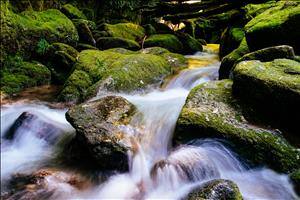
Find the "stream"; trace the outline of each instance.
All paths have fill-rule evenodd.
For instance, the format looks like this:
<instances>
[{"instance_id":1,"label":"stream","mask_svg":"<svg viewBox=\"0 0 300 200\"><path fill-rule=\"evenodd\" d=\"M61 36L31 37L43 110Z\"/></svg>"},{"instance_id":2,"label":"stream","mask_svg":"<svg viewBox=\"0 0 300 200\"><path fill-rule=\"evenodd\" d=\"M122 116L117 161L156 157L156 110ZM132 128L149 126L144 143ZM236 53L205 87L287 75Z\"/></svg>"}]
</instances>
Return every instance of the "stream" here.
<instances>
[{"instance_id":1,"label":"stream","mask_svg":"<svg viewBox=\"0 0 300 200\"><path fill-rule=\"evenodd\" d=\"M7 104L1 105L1 195L6 195L10 185L10 179L19 173L30 174L45 168L53 167L58 169L46 176L46 186L35 194L41 199L182 199L193 189L210 180L223 178L231 180L237 184L244 199L248 200L259 199L281 200L297 199L287 175L277 173L267 168L252 168L242 161L240 157L225 146L226 141L211 139L195 140L183 145L172 147L172 136L175 128L176 122L189 91L195 86L218 78L218 70L220 63L216 60L217 55L213 53L199 53L188 57L193 64L189 68L182 71L161 88L157 88L144 94L115 94L124 97L134 104L138 110L128 126L123 128L125 132L134 136L131 143L136 146L136 152L128 152L129 172L125 173L116 173L98 184L90 183L80 187L70 183L73 176L86 177L83 172L70 169L63 169L58 158L62 151L63 146L75 135L75 131L65 118L66 108L56 108L43 101L19 101ZM16 128L10 127L24 111L28 115L33 114L27 122ZM12 195L10 199L26 199L24 189ZM82 178L83 182L91 182L89 178Z\"/></svg>"}]
</instances>

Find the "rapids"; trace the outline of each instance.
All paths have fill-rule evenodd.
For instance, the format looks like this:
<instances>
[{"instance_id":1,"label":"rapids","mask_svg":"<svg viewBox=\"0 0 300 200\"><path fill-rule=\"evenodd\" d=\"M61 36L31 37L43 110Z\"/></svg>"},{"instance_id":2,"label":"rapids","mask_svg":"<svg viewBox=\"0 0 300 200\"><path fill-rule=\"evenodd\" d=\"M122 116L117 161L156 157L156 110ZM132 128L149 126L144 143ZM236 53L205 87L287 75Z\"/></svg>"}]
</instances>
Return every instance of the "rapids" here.
<instances>
[{"instance_id":1,"label":"rapids","mask_svg":"<svg viewBox=\"0 0 300 200\"><path fill-rule=\"evenodd\" d=\"M194 188L212 179L228 179L234 181L239 187L244 199L297 199L287 175L278 173L266 168L251 168L225 145L229 142L210 139L198 140L176 147L172 147L171 140L180 111L190 90L195 86L201 83L217 79L219 63L214 53L199 53L193 56L189 56L191 67L182 71L162 88L157 88L145 94L116 94L124 97L137 106L139 112L135 115L130 124L123 129L129 134L133 134L133 138L130 144L137 147L136 152L128 152L129 160L129 172L110 176L107 180L99 184L94 184L84 189L79 189L65 182L68 177L68 169L58 175L51 175L46 178L48 190L54 191L56 195L49 195L47 199L182 199ZM3 105L1 109L1 195L5 194L8 181L15 173L32 173L49 165L55 165L55 158L61 153L60 149L65 145L64 138L74 137L74 130L65 119L66 109L60 109L50 108L46 103L42 101L25 103L19 102ZM12 125L24 111L35 116L31 120L15 129L12 138L6 137ZM55 128L56 138L49 135L39 135L38 133L45 129L45 125ZM53 131L46 131L47 134L53 134Z\"/></svg>"}]
</instances>

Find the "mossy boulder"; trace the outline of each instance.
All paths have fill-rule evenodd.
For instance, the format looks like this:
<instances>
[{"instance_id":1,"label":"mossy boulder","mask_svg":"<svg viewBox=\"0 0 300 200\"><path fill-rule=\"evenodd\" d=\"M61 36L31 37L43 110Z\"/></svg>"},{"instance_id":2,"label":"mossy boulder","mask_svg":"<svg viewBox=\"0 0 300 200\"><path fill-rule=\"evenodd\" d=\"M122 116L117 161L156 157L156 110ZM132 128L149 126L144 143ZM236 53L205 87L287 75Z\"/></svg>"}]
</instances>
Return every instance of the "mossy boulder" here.
<instances>
[{"instance_id":1,"label":"mossy boulder","mask_svg":"<svg viewBox=\"0 0 300 200\"><path fill-rule=\"evenodd\" d=\"M98 100L72 107L66 114L66 118L76 130L76 138L78 146L76 148L86 149L85 156L90 156L94 158L95 162L101 169L112 170L128 170L128 166L127 151L131 148L128 144L130 143L129 135L122 130L122 126L128 124L136 109L133 104L132 104L122 97L114 96L108 96Z\"/></svg>"},{"instance_id":2,"label":"mossy boulder","mask_svg":"<svg viewBox=\"0 0 300 200\"><path fill-rule=\"evenodd\" d=\"M85 50L79 54L77 63L74 66L74 71L65 84L61 94L60 95L60 99L67 101L73 101L75 102L82 101L91 96L95 96L99 91L124 92L132 92L136 90L146 89L151 84L160 84L164 77L173 73L177 66L169 64L172 62L163 57L164 54L160 56L151 54L139 53L134 53L126 50L120 53L114 50L99 51L95 50Z\"/></svg>"},{"instance_id":3,"label":"mossy boulder","mask_svg":"<svg viewBox=\"0 0 300 200\"><path fill-rule=\"evenodd\" d=\"M196 39L192 37L188 34L181 32L176 32L176 34L175 34L180 41L183 45L183 54L194 54L196 52L203 51L203 48L201 43Z\"/></svg>"},{"instance_id":4,"label":"mossy boulder","mask_svg":"<svg viewBox=\"0 0 300 200\"><path fill-rule=\"evenodd\" d=\"M161 47L167 49L172 52L176 53L180 53L183 52L183 45L180 41L175 35L169 34L156 34L148 37L146 39L144 42L143 48L144 47L156 47L154 46Z\"/></svg>"},{"instance_id":5,"label":"mossy boulder","mask_svg":"<svg viewBox=\"0 0 300 200\"><path fill-rule=\"evenodd\" d=\"M95 30L96 26L96 25L94 22L82 19L74 19L76 20L72 20L78 32L79 38L79 42L84 43L90 44L91 45L96 46L96 40L94 39L92 31Z\"/></svg>"},{"instance_id":6,"label":"mossy boulder","mask_svg":"<svg viewBox=\"0 0 300 200\"><path fill-rule=\"evenodd\" d=\"M218 138L227 140L233 145L232 148L246 159L256 164L266 165L281 172L288 172L299 168L300 164L300 152L292 146L280 135L276 132L265 128L261 128L252 122L255 120L247 114L247 109L236 99L232 95L232 80L221 80L202 84L194 88L190 93L182 110L178 120L174 140L184 142L198 138Z\"/></svg>"},{"instance_id":7,"label":"mossy boulder","mask_svg":"<svg viewBox=\"0 0 300 200\"><path fill-rule=\"evenodd\" d=\"M207 182L195 189L191 192L190 193L186 199L189 200L199 200L203 199L216 200L224 199L237 200L241 200L243 199L238 187L235 183L229 180L219 179L217 180L212 180Z\"/></svg>"},{"instance_id":8,"label":"mossy boulder","mask_svg":"<svg viewBox=\"0 0 300 200\"><path fill-rule=\"evenodd\" d=\"M238 63L239 62L247 60L259 60L263 62L272 61L275 59L284 58L290 59L294 59L295 58L295 54L293 48L293 47L286 45L281 45L279 46L275 46L269 47L262 49L249 53L245 54L242 58L238 59Z\"/></svg>"},{"instance_id":9,"label":"mossy boulder","mask_svg":"<svg viewBox=\"0 0 300 200\"><path fill-rule=\"evenodd\" d=\"M221 36L220 48L219 55L221 60L222 58L230 53L239 46L241 42L245 35L244 32L243 28L237 27L229 27L225 29Z\"/></svg>"},{"instance_id":10,"label":"mossy boulder","mask_svg":"<svg viewBox=\"0 0 300 200\"><path fill-rule=\"evenodd\" d=\"M243 61L236 65L233 75L234 82L233 87L233 91L236 96L244 102L249 105L259 113L272 124L277 128L282 128L290 134L294 135L294 137L299 138L298 131L298 126L299 120L296 116L300 113L300 109L299 105L300 99L300 63L294 60L282 59L276 59L270 62L250 61Z\"/></svg>"},{"instance_id":11,"label":"mossy boulder","mask_svg":"<svg viewBox=\"0 0 300 200\"><path fill-rule=\"evenodd\" d=\"M276 6L281 3L283 2L281 1L268 1L268 2L256 4L248 4L242 8L245 14L245 19L248 21L252 20L253 18L262 13L268 9Z\"/></svg>"},{"instance_id":12,"label":"mossy boulder","mask_svg":"<svg viewBox=\"0 0 300 200\"><path fill-rule=\"evenodd\" d=\"M126 39L130 40L137 41L141 40L144 36L145 35L145 31L143 27L139 25L131 23L122 23L112 24L102 23L98 28L99 31L103 31L103 36L108 37L114 37Z\"/></svg>"},{"instance_id":13,"label":"mossy boulder","mask_svg":"<svg viewBox=\"0 0 300 200\"><path fill-rule=\"evenodd\" d=\"M92 49L93 50L98 50L97 47L93 46L93 45L82 43L78 43L76 47L76 49L80 52L84 50Z\"/></svg>"},{"instance_id":14,"label":"mossy boulder","mask_svg":"<svg viewBox=\"0 0 300 200\"><path fill-rule=\"evenodd\" d=\"M140 45L135 41L134 40L126 39L119 37L100 37L99 39L98 37L96 44L97 42L97 47L102 50L113 48L123 48L133 50L138 50L140 49Z\"/></svg>"},{"instance_id":15,"label":"mossy boulder","mask_svg":"<svg viewBox=\"0 0 300 200\"><path fill-rule=\"evenodd\" d=\"M249 45L249 49L252 51L271 46L282 45L289 45L293 47L296 53L300 53L300 48L298 44L300 44L300 2L296 1L283 1L278 4L278 6L269 9L257 16L249 22L247 24L245 27L245 33L247 41Z\"/></svg>"},{"instance_id":16,"label":"mossy boulder","mask_svg":"<svg viewBox=\"0 0 300 200\"><path fill-rule=\"evenodd\" d=\"M26 88L36 86L42 85L49 84L51 79L51 74L47 67L37 62L32 61L30 62L25 61L20 57L9 57L4 61L4 66L1 70L0 78L1 80L1 91L4 91L8 95L12 95L17 93L21 91Z\"/></svg>"},{"instance_id":17,"label":"mossy boulder","mask_svg":"<svg viewBox=\"0 0 300 200\"><path fill-rule=\"evenodd\" d=\"M32 52L36 49L38 42L42 39L46 39L49 43L58 42L62 42L68 44L75 44L78 40L78 35L76 29L71 20L70 20L63 14L59 10L51 9L44 11L40 12L34 11L26 11L19 14L16 14L9 9L9 4L1 1L1 12L0 47L1 55L0 59L3 63L5 57L9 54L14 54L18 53L23 56L27 57L31 56Z\"/></svg>"},{"instance_id":18,"label":"mossy boulder","mask_svg":"<svg viewBox=\"0 0 300 200\"><path fill-rule=\"evenodd\" d=\"M229 78L230 74L236 63L242 56L250 52L248 46L246 39L244 38L241 42L238 48L234 50L229 54L222 59L221 64L219 70L219 79L224 79Z\"/></svg>"},{"instance_id":19,"label":"mossy boulder","mask_svg":"<svg viewBox=\"0 0 300 200\"><path fill-rule=\"evenodd\" d=\"M69 45L61 43L53 43L47 47L47 49L44 55L43 54L43 59L50 70L52 74L52 82L56 84L63 84L70 74L72 70L72 68L76 61L76 59L79 53L76 49Z\"/></svg>"},{"instance_id":20,"label":"mossy boulder","mask_svg":"<svg viewBox=\"0 0 300 200\"><path fill-rule=\"evenodd\" d=\"M289 175L289 176L291 180L294 185L295 190L299 196L300 192L300 169L299 169L297 170L296 170L290 174Z\"/></svg>"},{"instance_id":21,"label":"mossy boulder","mask_svg":"<svg viewBox=\"0 0 300 200\"><path fill-rule=\"evenodd\" d=\"M62 6L61 11L63 13L70 19L87 19L85 15L76 7L71 4L66 4Z\"/></svg>"}]
</instances>

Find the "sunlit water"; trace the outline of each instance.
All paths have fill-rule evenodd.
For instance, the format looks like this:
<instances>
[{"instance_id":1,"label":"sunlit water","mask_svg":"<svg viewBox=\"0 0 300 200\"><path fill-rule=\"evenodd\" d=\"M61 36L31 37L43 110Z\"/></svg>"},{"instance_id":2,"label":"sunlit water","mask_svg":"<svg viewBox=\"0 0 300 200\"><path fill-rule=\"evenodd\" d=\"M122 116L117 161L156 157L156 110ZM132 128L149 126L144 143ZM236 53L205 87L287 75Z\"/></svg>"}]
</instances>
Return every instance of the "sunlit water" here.
<instances>
[{"instance_id":1,"label":"sunlit water","mask_svg":"<svg viewBox=\"0 0 300 200\"><path fill-rule=\"evenodd\" d=\"M200 63L204 60L210 60L207 66L194 67L184 70L162 89L157 89L142 95L116 94L124 97L137 106L139 112L135 115L127 129L129 134L134 130L134 138L131 142L138 148L136 152L128 152L129 162L129 172L112 176L105 182L99 185L95 185L83 191L79 191L64 182L68 175L60 174L58 179L55 175L47 177L48 187L55 191L55 195L48 198L55 199L59 198L96 199L182 199L194 188L209 180L222 178L234 181L239 187L244 199L293 199L297 198L288 179L287 175L280 175L267 168L252 169L240 161L236 155L223 145L223 141L211 140L196 140L184 145L174 148L171 144L172 135L175 128L176 122L189 91L195 86L205 82L217 79L219 62L215 62L215 55L204 53L189 58L199 60L193 63ZM49 162L55 156L60 144L59 141L66 136L74 134L74 130L64 118L66 110L49 108L40 104L13 104L2 107L1 118L1 183L5 182L13 174L19 172L33 172L41 168L42 163ZM31 121L31 125L18 128L12 140L5 139L5 134L22 112L28 112L39 117ZM57 128L57 138L42 137L37 134L45 123L51 124Z\"/></svg>"}]
</instances>

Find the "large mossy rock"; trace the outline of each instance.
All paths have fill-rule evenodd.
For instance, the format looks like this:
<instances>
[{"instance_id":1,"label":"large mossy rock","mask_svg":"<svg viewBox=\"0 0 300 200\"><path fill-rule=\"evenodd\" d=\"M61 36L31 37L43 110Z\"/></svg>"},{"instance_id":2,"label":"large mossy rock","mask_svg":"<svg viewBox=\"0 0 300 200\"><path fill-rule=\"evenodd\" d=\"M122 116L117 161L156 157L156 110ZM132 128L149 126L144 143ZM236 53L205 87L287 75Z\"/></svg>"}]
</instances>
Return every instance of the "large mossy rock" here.
<instances>
[{"instance_id":1,"label":"large mossy rock","mask_svg":"<svg viewBox=\"0 0 300 200\"><path fill-rule=\"evenodd\" d=\"M239 59L244 55L248 53L250 53L246 39L244 38L241 42L238 48L234 50L229 54L224 57L221 62L221 64L219 70L219 79L224 79L229 78L230 75L233 68L238 60Z\"/></svg>"},{"instance_id":2,"label":"large mossy rock","mask_svg":"<svg viewBox=\"0 0 300 200\"><path fill-rule=\"evenodd\" d=\"M13 54L18 53L24 56L29 56L37 49L37 45L41 39L47 40L49 43L58 42L62 42L68 44L75 44L78 40L78 35L75 27L70 19L69 19L63 14L59 10L51 9L42 12L32 11L26 11L19 14L16 14L9 9L9 4L1 1L0 3L1 7L0 51L0 59L2 63L4 59L8 54Z\"/></svg>"},{"instance_id":3,"label":"large mossy rock","mask_svg":"<svg viewBox=\"0 0 300 200\"><path fill-rule=\"evenodd\" d=\"M141 40L144 36L145 35L145 31L143 27L136 24L130 23L123 23L111 24L103 23L105 24L101 24L98 28L98 30L102 31L102 37L114 37L126 39L130 40L137 41Z\"/></svg>"},{"instance_id":4,"label":"large mossy rock","mask_svg":"<svg viewBox=\"0 0 300 200\"><path fill-rule=\"evenodd\" d=\"M183 51L182 53L187 55L188 54L193 54L200 51L204 51L203 50L202 44L199 41L188 34L181 32L176 32L176 34L175 34L180 41L183 45Z\"/></svg>"},{"instance_id":5,"label":"large mossy rock","mask_svg":"<svg viewBox=\"0 0 300 200\"><path fill-rule=\"evenodd\" d=\"M252 51L271 46L282 45L289 45L293 47L296 53L300 53L300 46L299 48L300 40L300 1L282 1L277 4L277 7L273 7L258 15L248 23L245 27L245 33L249 48Z\"/></svg>"},{"instance_id":6,"label":"large mossy rock","mask_svg":"<svg viewBox=\"0 0 300 200\"><path fill-rule=\"evenodd\" d=\"M299 104L300 102L300 63L294 60L282 59L277 59L271 62L249 61L244 61L237 64L234 70L234 77L233 91L236 96L256 110L266 118L277 128L283 128L295 136L299 138L298 131L299 133L299 119L294 116L299 116L300 110Z\"/></svg>"},{"instance_id":7,"label":"large mossy rock","mask_svg":"<svg viewBox=\"0 0 300 200\"><path fill-rule=\"evenodd\" d=\"M87 19L85 15L76 7L71 4L66 4L62 6L61 11L62 12L69 18L72 19Z\"/></svg>"},{"instance_id":8,"label":"large mossy rock","mask_svg":"<svg viewBox=\"0 0 300 200\"><path fill-rule=\"evenodd\" d=\"M79 38L79 42L89 44L95 46L96 46L96 41L94 38L92 31L96 29L96 25L94 22L82 19L75 19L73 20L72 20L78 32Z\"/></svg>"},{"instance_id":9,"label":"large mossy rock","mask_svg":"<svg viewBox=\"0 0 300 200\"><path fill-rule=\"evenodd\" d=\"M239 46L241 42L245 35L244 32L243 28L237 27L227 27L222 34L221 38L219 54L220 58L221 59L230 53Z\"/></svg>"},{"instance_id":10,"label":"large mossy rock","mask_svg":"<svg viewBox=\"0 0 300 200\"><path fill-rule=\"evenodd\" d=\"M209 181L200 186L189 193L188 197L185 199L190 200L202 200L200 199L219 200L221 199L226 200L241 200L243 199L238 187L235 183L229 180L218 179L220 180L215 180Z\"/></svg>"},{"instance_id":11,"label":"large mossy rock","mask_svg":"<svg viewBox=\"0 0 300 200\"><path fill-rule=\"evenodd\" d=\"M102 50L104 50L114 48L123 48L131 50L138 50L140 49L140 45L135 41L134 40L126 39L119 37L101 37L97 39L97 47Z\"/></svg>"},{"instance_id":12,"label":"large mossy rock","mask_svg":"<svg viewBox=\"0 0 300 200\"><path fill-rule=\"evenodd\" d=\"M161 47L167 49L172 52L178 53L182 53L183 51L183 45L180 41L175 35L169 34L156 34L149 36L144 42L143 47L156 47L154 46Z\"/></svg>"},{"instance_id":13,"label":"large mossy rock","mask_svg":"<svg viewBox=\"0 0 300 200\"><path fill-rule=\"evenodd\" d=\"M61 43L52 43L54 44L49 45L46 50L43 56L43 60L45 60L45 62L44 62L50 70L52 75L52 79L51 81L56 84L63 84L70 74L75 63L78 55L79 53L76 49L69 45Z\"/></svg>"},{"instance_id":14,"label":"large mossy rock","mask_svg":"<svg viewBox=\"0 0 300 200\"><path fill-rule=\"evenodd\" d=\"M182 66L183 57L175 57L177 54L166 53L161 55L156 55L144 53L134 53L131 51L117 49L119 50L107 50L105 51L89 50L82 51L78 56L78 60L74 66L74 71L66 82L62 91L59 97L61 100L68 101L79 102L85 100L89 97L94 96L99 92L132 92L136 90L146 89L151 84L160 84L165 76L172 74L176 70L178 69L178 65Z\"/></svg>"},{"instance_id":15,"label":"large mossy rock","mask_svg":"<svg viewBox=\"0 0 300 200\"><path fill-rule=\"evenodd\" d=\"M289 144L276 132L256 126L249 118L245 109L239 101L232 97L232 80L224 80L222 81L216 81L202 84L194 88L190 93L188 97L177 122L177 126L175 134L175 141L187 141L198 138L218 138L227 140L233 144L233 148L245 158L256 164L265 164L272 168L282 172L287 172L300 167L300 152ZM248 97L250 96L247 90L245 90ZM254 86L252 89L258 88Z\"/></svg>"},{"instance_id":16,"label":"large mossy rock","mask_svg":"<svg viewBox=\"0 0 300 200\"><path fill-rule=\"evenodd\" d=\"M72 148L81 148L82 150L86 149L86 152L82 152L83 156L91 156L95 160L97 165L102 169L111 170L128 170L128 165L127 152L131 147L125 144L129 137L122 130L122 125L125 125L129 123L131 118L135 112L135 107L124 98L116 96L108 96L98 100L72 107L66 114L67 119L76 130L76 138L78 146Z\"/></svg>"},{"instance_id":17,"label":"large mossy rock","mask_svg":"<svg viewBox=\"0 0 300 200\"><path fill-rule=\"evenodd\" d=\"M12 95L21 91L26 88L41 85L50 84L51 74L48 68L40 63L32 61L31 62L23 61L23 59L19 57L7 57L4 63L4 67L1 70L0 76L1 82L1 91L4 91L8 95Z\"/></svg>"}]
</instances>

